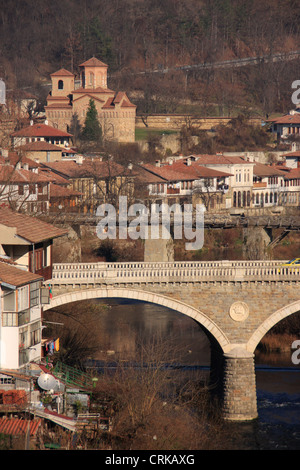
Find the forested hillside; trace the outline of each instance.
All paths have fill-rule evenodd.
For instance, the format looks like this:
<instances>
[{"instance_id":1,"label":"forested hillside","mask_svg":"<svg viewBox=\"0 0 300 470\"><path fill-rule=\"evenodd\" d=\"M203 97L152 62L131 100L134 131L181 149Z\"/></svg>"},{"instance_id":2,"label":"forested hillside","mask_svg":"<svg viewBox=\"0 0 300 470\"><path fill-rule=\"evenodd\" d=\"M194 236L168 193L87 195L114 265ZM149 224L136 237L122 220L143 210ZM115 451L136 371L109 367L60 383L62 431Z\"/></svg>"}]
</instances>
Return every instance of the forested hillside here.
<instances>
[{"instance_id":1,"label":"forested hillside","mask_svg":"<svg viewBox=\"0 0 300 470\"><path fill-rule=\"evenodd\" d=\"M188 109L182 104L195 104L193 110L199 114L233 114L236 107L244 107L254 113L283 112L291 108L291 83L300 78L300 59L284 62L263 62L259 65L226 69L196 69L187 73L171 69L176 66L188 65L299 50L300 4L297 0L201 0L4 0L0 0L0 75L11 89L31 87L42 96L44 91L39 84L49 80L49 75L61 67L77 72L79 64L94 55L109 65L109 88L123 89L134 96L140 112L176 112ZM152 70L170 68L167 74L150 73Z\"/></svg>"}]
</instances>

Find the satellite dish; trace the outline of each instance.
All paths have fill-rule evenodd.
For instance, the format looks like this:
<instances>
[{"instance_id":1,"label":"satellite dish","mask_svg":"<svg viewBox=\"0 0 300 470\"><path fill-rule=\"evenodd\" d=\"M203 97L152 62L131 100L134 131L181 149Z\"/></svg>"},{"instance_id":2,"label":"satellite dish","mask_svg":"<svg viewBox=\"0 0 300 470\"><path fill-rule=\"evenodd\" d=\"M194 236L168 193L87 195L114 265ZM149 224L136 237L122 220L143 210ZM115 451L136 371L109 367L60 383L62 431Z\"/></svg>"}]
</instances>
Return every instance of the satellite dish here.
<instances>
[{"instance_id":1,"label":"satellite dish","mask_svg":"<svg viewBox=\"0 0 300 470\"><path fill-rule=\"evenodd\" d=\"M55 389L57 385L57 380L52 375L43 373L39 376L38 381L37 379L38 384L42 389L47 390Z\"/></svg>"}]
</instances>

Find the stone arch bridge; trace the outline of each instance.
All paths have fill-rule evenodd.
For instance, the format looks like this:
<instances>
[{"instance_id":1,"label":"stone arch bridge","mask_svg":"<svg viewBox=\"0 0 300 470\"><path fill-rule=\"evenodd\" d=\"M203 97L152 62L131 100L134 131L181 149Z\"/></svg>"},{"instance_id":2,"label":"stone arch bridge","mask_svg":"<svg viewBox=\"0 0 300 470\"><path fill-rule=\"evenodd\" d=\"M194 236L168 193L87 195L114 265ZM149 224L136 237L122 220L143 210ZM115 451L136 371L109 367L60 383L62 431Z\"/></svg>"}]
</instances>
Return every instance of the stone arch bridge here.
<instances>
[{"instance_id":1,"label":"stone arch bridge","mask_svg":"<svg viewBox=\"0 0 300 470\"><path fill-rule=\"evenodd\" d=\"M211 341L211 376L217 377L222 394L224 417L230 420L249 420L257 417L256 389L254 352L261 339L273 326L286 317L300 310L300 268L292 268L281 267L282 261L222 261L218 262L194 262L78 263L54 264L52 279L45 283L51 285L52 297L43 309L47 310L67 303L96 298L128 298L162 305L192 318L204 329Z\"/></svg>"}]
</instances>

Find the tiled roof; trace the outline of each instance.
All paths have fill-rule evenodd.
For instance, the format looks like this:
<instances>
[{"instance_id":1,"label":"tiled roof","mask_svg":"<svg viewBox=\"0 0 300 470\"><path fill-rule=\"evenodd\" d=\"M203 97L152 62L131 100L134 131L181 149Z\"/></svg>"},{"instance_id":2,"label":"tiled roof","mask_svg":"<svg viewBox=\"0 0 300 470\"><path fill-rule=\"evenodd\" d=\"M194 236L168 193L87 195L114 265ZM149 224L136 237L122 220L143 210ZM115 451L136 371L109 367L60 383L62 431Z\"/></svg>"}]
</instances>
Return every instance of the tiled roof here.
<instances>
[{"instance_id":1,"label":"tiled roof","mask_svg":"<svg viewBox=\"0 0 300 470\"><path fill-rule=\"evenodd\" d=\"M198 161L193 162L189 165L185 163L185 160L181 160L174 162L172 165L173 169L177 170L181 172L193 175L198 178L200 177L205 178L221 177L232 176L232 174L227 172L225 172L218 170L205 167L198 163Z\"/></svg>"},{"instance_id":2,"label":"tiled roof","mask_svg":"<svg viewBox=\"0 0 300 470\"><path fill-rule=\"evenodd\" d=\"M290 152L286 154L282 155L285 157L300 157L300 151L296 151L294 152Z\"/></svg>"},{"instance_id":3,"label":"tiled roof","mask_svg":"<svg viewBox=\"0 0 300 470\"><path fill-rule=\"evenodd\" d=\"M300 178L300 168L291 168L287 170L287 168L284 169L286 170L283 170L279 171L284 178L287 179L293 179Z\"/></svg>"},{"instance_id":4,"label":"tiled roof","mask_svg":"<svg viewBox=\"0 0 300 470\"><path fill-rule=\"evenodd\" d=\"M42 173L36 173L32 171L23 169L23 168L19 169L15 168L15 166L7 164L2 164L0 167L0 183L3 183L7 185L10 183L22 183L26 184L39 183L48 182L48 178L47 180Z\"/></svg>"},{"instance_id":5,"label":"tiled roof","mask_svg":"<svg viewBox=\"0 0 300 470\"><path fill-rule=\"evenodd\" d=\"M300 113L297 113L293 114L289 114L279 117L273 119L269 119L266 121L272 123L277 124L300 124Z\"/></svg>"},{"instance_id":6,"label":"tiled roof","mask_svg":"<svg viewBox=\"0 0 300 470\"><path fill-rule=\"evenodd\" d=\"M5 262L2 262L0 258L0 282L9 284L13 286L18 287L28 284L28 283L43 279L42 276L32 273L11 265Z\"/></svg>"},{"instance_id":7,"label":"tiled roof","mask_svg":"<svg viewBox=\"0 0 300 470\"><path fill-rule=\"evenodd\" d=\"M16 165L19 161L21 164L28 164L29 168L37 168L40 166L39 163L27 157L23 154L11 151L8 152L8 157L4 157L2 154L0 157L0 163L3 163L8 162L13 165ZM19 148L21 151L21 146Z\"/></svg>"},{"instance_id":8,"label":"tiled roof","mask_svg":"<svg viewBox=\"0 0 300 470\"><path fill-rule=\"evenodd\" d=\"M15 212L9 209L0 207L0 223L6 226L12 227L16 227L17 235L32 243L36 243L59 237L67 234L67 231L58 228L51 224L42 221L34 217L33 217Z\"/></svg>"},{"instance_id":9,"label":"tiled roof","mask_svg":"<svg viewBox=\"0 0 300 470\"><path fill-rule=\"evenodd\" d=\"M74 74L63 68L51 74L50 76L73 76L74 78Z\"/></svg>"},{"instance_id":10,"label":"tiled roof","mask_svg":"<svg viewBox=\"0 0 300 470\"><path fill-rule=\"evenodd\" d=\"M36 124L23 128L11 134L12 137L66 137L71 137L72 135L68 133L52 127L45 124Z\"/></svg>"},{"instance_id":11,"label":"tiled roof","mask_svg":"<svg viewBox=\"0 0 300 470\"><path fill-rule=\"evenodd\" d=\"M67 198L75 196L81 196L82 194L81 192L68 188L64 187L54 183L50 185L50 198L59 198L63 197Z\"/></svg>"},{"instance_id":12,"label":"tiled roof","mask_svg":"<svg viewBox=\"0 0 300 470\"><path fill-rule=\"evenodd\" d=\"M54 171L56 171L70 178L79 178L90 177L94 176L98 178L105 177L125 176L130 174L126 168L119 164L115 162L110 162L102 161L95 159L97 160L84 160L82 164L78 164L73 161L61 161L45 163L43 165L50 168Z\"/></svg>"},{"instance_id":13,"label":"tiled roof","mask_svg":"<svg viewBox=\"0 0 300 470\"><path fill-rule=\"evenodd\" d=\"M137 180L141 183L149 184L156 183L165 183L166 179L158 175L153 173L146 168L142 167L144 166L138 166L140 167L135 168L133 172L133 173Z\"/></svg>"},{"instance_id":14,"label":"tiled roof","mask_svg":"<svg viewBox=\"0 0 300 470\"><path fill-rule=\"evenodd\" d=\"M181 161L169 165L169 164L163 166L157 167L153 165L149 164L144 165L145 168L155 174L158 175L168 181L192 181L201 178L211 178L216 177L231 176L231 174L201 166L193 162L191 165L186 165Z\"/></svg>"},{"instance_id":15,"label":"tiled roof","mask_svg":"<svg viewBox=\"0 0 300 470\"><path fill-rule=\"evenodd\" d=\"M25 435L29 427L30 436L35 436L42 423L42 419L38 419L30 420L18 418L12 418L2 417L0 420L0 433L11 435Z\"/></svg>"},{"instance_id":16,"label":"tiled roof","mask_svg":"<svg viewBox=\"0 0 300 470\"><path fill-rule=\"evenodd\" d=\"M197 158L197 163L202 165L211 164L220 164L224 165L241 164L250 164L252 163L247 161L241 156L230 156L220 155L216 154L218 155L198 155L194 156Z\"/></svg>"},{"instance_id":17,"label":"tiled roof","mask_svg":"<svg viewBox=\"0 0 300 470\"><path fill-rule=\"evenodd\" d=\"M92 66L93 67L97 66L102 67L108 67L108 65L102 62L96 58L94 57L93 57L81 64L80 63L80 67Z\"/></svg>"},{"instance_id":18,"label":"tiled roof","mask_svg":"<svg viewBox=\"0 0 300 470\"><path fill-rule=\"evenodd\" d=\"M264 176L282 176L282 172L280 172L277 168L273 166L267 165L257 162L255 162L255 164L253 168L253 173L254 175L263 177Z\"/></svg>"},{"instance_id":19,"label":"tiled roof","mask_svg":"<svg viewBox=\"0 0 300 470\"><path fill-rule=\"evenodd\" d=\"M68 151L68 150L62 147L43 141L36 141L21 146L18 148L22 151L55 151L57 152Z\"/></svg>"}]
</instances>

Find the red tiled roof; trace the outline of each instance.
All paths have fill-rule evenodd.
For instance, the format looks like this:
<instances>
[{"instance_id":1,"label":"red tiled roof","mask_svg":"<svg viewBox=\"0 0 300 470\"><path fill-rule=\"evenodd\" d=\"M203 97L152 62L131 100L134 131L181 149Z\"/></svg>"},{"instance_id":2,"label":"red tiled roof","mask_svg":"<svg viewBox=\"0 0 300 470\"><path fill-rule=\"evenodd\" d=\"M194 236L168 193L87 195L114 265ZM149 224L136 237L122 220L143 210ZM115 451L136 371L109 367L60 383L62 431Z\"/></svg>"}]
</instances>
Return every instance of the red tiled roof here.
<instances>
[{"instance_id":1,"label":"red tiled roof","mask_svg":"<svg viewBox=\"0 0 300 470\"><path fill-rule=\"evenodd\" d=\"M32 171L23 169L24 168L18 169L12 165L6 164L2 164L0 167L0 182L8 185L10 183L22 183L26 184L39 183L47 182L48 180L40 173L36 173Z\"/></svg>"},{"instance_id":2,"label":"red tiled roof","mask_svg":"<svg viewBox=\"0 0 300 470\"><path fill-rule=\"evenodd\" d=\"M220 177L232 176L232 174L230 173L205 167L198 163L197 161L193 162L189 165L185 163L185 160L180 160L173 163L172 166L176 171L179 170L180 172L184 172L189 173L192 175L194 174L197 178L201 177L205 178Z\"/></svg>"},{"instance_id":3,"label":"red tiled roof","mask_svg":"<svg viewBox=\"0 0 300 470\"><path fill-rule=\"evenodd\" d=\"M149 164L143 165L146 169L161 177L166 179L168 181L182 181L186 180L190 181L195 180L201 178L209 178L231 176L231 174L227 173L217 170L210 169L197 164L195 162L190 165L186 165L181 161L170 165L166 165L159 167L154 166Z\"/></svg>"},{"instance_id":4,"label":"red tiled roof","mask_svg":"<svg viewBox=\"0 0 300 470\"><path fill-rule=\"evenodd\" d=\"M21 164L28 164L29 168L37 168L41 165L38 163L22 154L17 152L9 151L8 153L8 157L4 157L2 154L0 157L0 163L3 163L8 162L15 166L19 161ZM19 148L21 151L21 146Z\"/></svg>"},{"instance_id":5,"label":"red tiled roof","mask_svg":"<svg viewBox=\"0 0 300 470\"><path fill-rule=\"evenodd\" d=\"M2 417L0 420L0 433L11 435L15 435L26 434L29 425L30 436L35 436L42 423L42 419L37 419L31 420L16 418L10 418Z\"/></svg>"},{"instance_id":6,"label":"red tiled roof","mask_svg":"<svg viewBox=\"0 0 300 470\"><path fill-rule=\"evenodd\" d=\"M45 124L36 124L23 128L11 134L12 137L23 137L21 136L28 137L70 137L73 135L68 133L52 127Z\"/></svg>"},{"instance_id":7,"label":"red tiled roof","mask_svg":"<svg viewBox=\"0 0 300 470\"><path fill-rule=\"evenodd\" d=\"M96 58L94 57L93 57L81 64L80 63L80 67L92 66L93 67L97 66L100 67L108 67L108 65L102 62Z\"/></svg>"},{"instance_id":8,"label":"red tiled roof","mask_svg":"<svg viewBox=\"0 0 300 470\"><path fill-rule=\"evenodd\" d=\"M64 148L44 141L35 141L37 142L33 142L19 146L19 149L25 151L52 151L61 152L68 151Z\"/></svg>"},{"instance_id":9,"label":"red tiled roof","mask_svg":"<svg viewBox=\"0 0 300 470\"><path fill-rule=\"evenodd\" d=\"M45 163L43 165L50 168L54 171L57 171L66 176L70 178L91 177L94 175L98 177L98 178L112 176L112 177L129 175L130 174L126 168L121 165L114 162L109 162L97 160L84 160L82 164L78 164L73 161L61 161Z\"/></svg>"},{"instance_id":10,"label":"red tiled roof","mask_svg":"<svg viewBox=\"0 0 300 470\"><path fill-rule=\"evenodd\" d=\"M93 100L98 101L102 103L104 103L104 99L103 101L100 97L95 96L93 93L107 93L111 91L109 90L106 91L102 89L101 88L100 92L99 89L95 89L93 91L89 90L81 89L83 90L79 92L84 94L80 96L73 98L73 102L78 101L85 98L85 97L89 97Z\"/></svg>"},{"instance_id":11,"label":"red tiled roof","mask_svg":"<svg viewBox=\"0 0 300 470\"><path fill-rule=\"evenodd\" d=\"M63 197L68 198L75 196L81 196L82 194L81 192L68 188L64 187L54 183L50 185L50 198L59 198Z\"/></svg>"},{"instance_id":12,"label":"red tiled roof","mask_svg":"<svg viewBox=\"0 0 300 470\"><path fill-rule=\"evenodd\" d=\"M52 76L73 76L74 78L74 74L63 68L49 75Z\"/></svg>"},{"instance_id":13,"label":"red tiled roof","mask_svg":"<svg viewBox=\"0 0 300 470\"><path fill-rule=\"evenodd\" d=\"M0 283L4 282L13 286L18 287L28 284L28 283L43 279L42 276L38 275L32 273L11 265L6 262L3 262L0 258Z\"/></svg>"},{"instance_id":14,"label":"red tiled roof","mask_svg":"<svg viewBox=\"0 0 300 470\"><path fill-rule=\"evenodd\" d=\"M273 166L267 165L257 162L255 162L255 164L253 168L253 173L254 175L263 177L264 176L282 176L282 172L277 169L277 168Z\"/></svg>"},{"instance_id":15,"label":"red tiled roof","mask_svg":"<svg viewBox=\"0 0 300 470\"><path fill-rule=\"evenodd\" d=\"M195 155L196 159L197 158L196 162L201 165L212 164L221 164L225 165L240 164L247 164L252 163L247 161L241 156L236 156L214 155L201 155Z\"/></svg>"},{"instance_id":16,"label":"red tiled roof","mask_svg":"<svg viewBox=\"0 0 300 470\"><path fill-rule=\"evenodd\" d=\"M23 214L18 213L11 210L7 208L0 207L0 223L6 226L12 227L16 227L17 235L32 243L36 243L55 238L62 236L67 234L67 230L63 230L58 228L51 224L42 221L34 217Z\"/></svg>"},{"instance_id":17,"label":"red tiled roof","mask_svg":"<svg viewBox=\"0 0 300 470\"><path fill-rule=\"evenodd\" d=\"M287 170L287 167L285 167L285 170L281 170L279 171L284 178L287 179L293 179L300 178L300 168L291 168Z\"/></svg>"},{"instance_id":18,"label":"red tiled roof","mask_svg":"<svg viewBox=\"0 0 300 470\"><path fill-rule=\"evenodd\" d=\"M300 113L297 113L293 114L289 114L279 117L273 119L269 119L266 121L272 123L277 124L300 124Z\"/></svg>"},{"instance_id":19,"label":"red tiled roof","mask_svg":"<svg viewBox=\"0 0 300 470\"><path fill-rule=\"evenodd\" d=\"M290 152L286 154L282 155L285 157L300 157L300 151L296 151L294 152Z\"/></svg>"}]
</instances>

